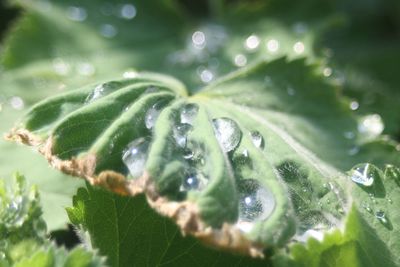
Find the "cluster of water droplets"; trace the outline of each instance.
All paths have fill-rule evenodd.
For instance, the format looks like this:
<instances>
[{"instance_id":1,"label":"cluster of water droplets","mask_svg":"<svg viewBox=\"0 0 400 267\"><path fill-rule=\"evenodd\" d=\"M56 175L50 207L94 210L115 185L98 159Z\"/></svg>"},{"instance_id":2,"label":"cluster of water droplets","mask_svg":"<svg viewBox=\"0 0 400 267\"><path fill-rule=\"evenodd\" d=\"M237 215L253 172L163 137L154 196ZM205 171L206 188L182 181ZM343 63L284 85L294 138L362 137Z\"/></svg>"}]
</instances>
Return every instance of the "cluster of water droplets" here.
<instances>
[{"instance_id":1,"label":"cluster of water droplets","mask_svg":"<svg viewBox=\"0 0 400 267\"><path fill-rule=\"evenodd\" d=\"M102 4L98 10L94 9L88 9L83 6L76 5L67 7L65 14L68 19L75 22L84 22L90 17L98 18L101 17L105 22L100 24L98 27L100 35L106 38L111 38L115 37L118 33L118 27L110 22L105 21L113 21L118 20L125 21L129 21L135 18L137 14L136 6L131 3L127 3L113 4L109 2Z\"/></svg>"},{"instance_id":2,"label":"cluster of water droplets","mask_svg":"<svg viewBox=\"0 0 400 267\"><path fill-rule=\"evenodd\" d=\"M352 168L349 174L352 181L358 185L366 188L371 190L369 194L370 203L363 201L360 206L365 209L369 213L374 215L376 219L382 223L385 226L389 228L391 227L389 220L385 211L380 208L375 210L374 206L378 203L377 202L373 188L377 182L378 176L380 175L377 169L372 165L368 163L362 163L364 164L359 164ZM388 204L392 204L393 202L391 198L385 198Z\"/></svg>"}]
</instances>

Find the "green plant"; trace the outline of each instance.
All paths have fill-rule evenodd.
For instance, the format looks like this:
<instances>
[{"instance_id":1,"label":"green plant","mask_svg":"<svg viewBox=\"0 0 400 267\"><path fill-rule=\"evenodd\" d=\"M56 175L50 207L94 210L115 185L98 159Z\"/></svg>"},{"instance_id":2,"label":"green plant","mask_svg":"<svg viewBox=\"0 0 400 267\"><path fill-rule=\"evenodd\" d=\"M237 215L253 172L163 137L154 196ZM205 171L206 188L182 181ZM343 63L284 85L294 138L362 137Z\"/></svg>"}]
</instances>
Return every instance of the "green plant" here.
<instances>
[{"instance_id":1,"label":"green plant","mask_svg":"<svg viewBox=\"0 0 400 267\"><path fill-rule=\"evenodd\" d=\"M398 210L400 198L400 146L396 139L398 131L398 77L387 72L398 66L399 50L392 47L393 39L365 45L365 38L383 30L361 27L375 5L345 25L354 11L340 1L325 3L309 0L296 5L287 1L208 1L209 15L190 20L190 14L179 1L139 1L133 5L125 2L16 1L26 12L6 41L2 57L4 69L0 82L6 85L5 94L13 97L14 108L35 103L5 138L33 146L48 159L51 166L67 174L84 178L86 185L56 173L43 175L43 167L25 165L28 176L43 177L43 197L50 190L55 203L65 203L76 190L72 207L67 209L69 220L78 229L83 243L98 249L111 266L207 265L270 266L400 266L400 214ZM34 158L2 140L0 158L7 162L17 157ZM43 201L45 220L53 231L66 223L65 216L53 221L50 215L52 202ZM11 128L15 111L5 108L1 115L7 122L4 127ZM360 51L351 62L346 58L355 48ZM381 10L396 3L386 3Z\"/></svg>"}]
</instances>

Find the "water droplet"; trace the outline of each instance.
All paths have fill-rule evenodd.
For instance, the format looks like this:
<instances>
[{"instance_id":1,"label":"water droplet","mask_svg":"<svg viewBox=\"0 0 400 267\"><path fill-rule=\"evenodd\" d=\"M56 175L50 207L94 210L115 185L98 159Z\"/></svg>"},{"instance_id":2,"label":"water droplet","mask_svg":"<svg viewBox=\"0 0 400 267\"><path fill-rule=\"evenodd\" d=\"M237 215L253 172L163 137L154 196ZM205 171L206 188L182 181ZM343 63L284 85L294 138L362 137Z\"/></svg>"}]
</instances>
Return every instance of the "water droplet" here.
<instances>
[{"instance_id":1,"label":"water droplet","mask_svg":"<svg viewBox=\"0 0 400 267\"><path fill-rule=\"evenodd\" d=\"M245 232L250 231L255 222L262 221L268 218L272 213L275 207L275 200L270 190L260 184L257 180L253 179L245 179L239 181L238 187L239 193L239 218L237 223L237 227L241 230Z\"/></svg>"},{"instance_id":2,"label":"water droplet","mask_svg":"<svg viewBox=\"0 0 400 267\"><path fill-rule=\"evenodd\" d=\"M353 168L350 173L351 174L351 178L353 182L360 184L364 186L370 186L372 185L374 181L374 177L373 170L371 170L371 165L367 163L365 164L361 164Z\"/></svg>"},{"instance_id":3,"label":"water droplet","mask_svg":"<svg viewBox=\"0 0 400 267\"><path fill-rule=\"evenodd\" d=\"M246 50L254 50L259 46L260 42L260 40L258 36L254 35L250 35L246 40L245 42L245 46Z\"/></svg>"},{"instance_id":4,"label":"water droplet","mask_svg":"<svg viewBox=\"0 0 400 267\"><path fill-rule=\"evenodd\" d=\"M228 152L231 151L237 147L239 143L241 138L241 134L242 134L240 129L236 122L228 118L219 118L217 119L213 119L213 124L216 137L221 147L224 152Z\"/></svg>"},{"instance_id":5,"label":"water droplet","mask_svg":"<svg viewBox=\"0 0 400 267\"><path fill-rule=\"evenodd\" d=\"M197 115L199 108L197 104L190 103L183 106L183 108L181 110L180 117L181 123L185 123L188 124L193 125L193 122Z\"/></svg>"},{"instance_id":6,"label":"water droplet","mask_svg":"<svg viewBox=\"0 0 400 267\"><path fill-rule=\"evenodd\" d=\"M278 51L279 49L279 42L277 40L273 39L272 39L268 41L266 45L267 46L267 50L272 53L274 53Z\"/></svg>"},{"instance_id":7,"label":"water droplet","mask_svg":"<svg viewBox=\"0 0 400 267\"><path fill-rule=\"evenodd\" d=\"M129 71L126 71L123 73L123 77L127 79L133 79L138 77L139 73L137 71L131 70L127 70Z\"/></svg>"},{"instance_id":8,"label":"water droplet","mask_svg":"<svg viewBox=\"0 0 400 267\"><path fill-rule=\"evenodd\" d=\"M186 159L191 159L193 158L195 153L194 154L194 150L187 148L185 150L184 148L183 154L183 158Z\"/></svg>"},{"instance_id":9,"label":"water droplet","mask_svg":"<svg viewBox=\"0 0 400 267\"><path fill-rule=\"evenodd\" d=\"M92 76L95 72L95 67L91 64L87 62L82 62L77 65L77 71L80 75L85 76Z\"/></svg>"},{"instance_id":10,"label":"water droplet","mask_svg":"<svg viewBox=\"0 0 400 267\"><path fill-rule=\"evenodd\" d=\"M358 109L359 107L359 103L356 101L351 101L350 104L350 109L353 110L353 111Z\"/></svg>"},{"instance_id":11,"label":"water droplet","mask_svg":"<svg viewBox=\"0 0 400 267\"><path fill-rule=\"evenodd\" d=\"M384 211L380 210L376 212L375 215L378 220L383 224L388 224L388 220Z\"/></svg>"},{"instance_id":12,"label":"water droplet","mask_svg":"<svg viewBox=\"0 0 400 267\"><path fill-rule=\"evenodd\" d=\"M364 202L363 204L362 202L362 206L367 212L372 213L373 212L369 204Z\"/></svg>"},{"instance_id":13,"label":"water droplet","mask_svg":"<svg viewBox=\"0 0 400 267\"><path fill-rule=\"evenodd\" d=\"M389 204L392 204L393 202L394 201L390 198L387 199L387 200Z\"/></svg>"},{"instance_id":14,"label":"water droplet","mask_svg":"<svg viewBox=\"0 0 400 267\"><path fill-rule=\"evenodd\" d=\"M175 140L178 145L179 146L184 148L187 144L187 136L189 131L193 129L193 128L191 125L186 123L183 123L178 125L174 128L173 132Z\"/></svg>"},{"instance_id":15,"label":"water droplet","mask_svg":"<svg viewBox=\"0 0 400 267\"><path fill-rule=\"evenodd\" d=\"M325 77L330 77L331 76L333 71L332 70L330 67L326 67L325 69L324 67L323 74Z\"/></svg>"},{"instance_id":16,"label":"water droplet","mask_svg":"<svg viewBox=\"0 0 400 267\"><path fill-rule=\"evenodd\" d=\"M127 20L133 19L136 16L137 12L137 11L134 5L130 4L125 4L121 6L119 14L121 18L123 18Z\"/></svg>"},{"instance_id":17,"label":"water droplet","mask_svg":"<svg viewBox=\"0 0 400 267\"><path fill-rule=\"evenodd\" d=\"M87 13L85 8L81 7L73 6L71 6L67 8L67 17L71 20L80 22L84 21L87 17Z\"/></svg>"},{"instance_id":18,"label":"water droplet","mask_svg":"<svg viewBox=\"0 0 400 267\"><path fill-rule=\"evenodd\" d=\"M125 164L128 168L132 177L134 178L138 178L142 176L147 158L149 145L150 145L150 139L141 137L136 139L128 145L123 155L122 159Z\"/></svg>"},{"instance_id":19,"label":"water droplet","mask_svg":"<svg viewBox=\"0 0 400 267\"><path fill-rule=\"evenodd\" d=\"M118 32L117 28L114 26L110 24L102 24L100 27L100 34L104 37L108 38L112 38L116 36Z\"/></svg>"},{"instance_id":20,"label":"water droplet","mask_svg":"<svg viewBox=\"0 0 400 267\"><path fill-rule=\"evenodd\" d=\"M203 49L205 47L206 43L206 37L204 33L205 32L199 31L195 31L192 35L192 42L194 47L198 49Z\"/></svg>"},{"instance_id":21,"label":"water droplet","mask_svg":"<svg viewBox=\"0 0 400 267\"><path fill-rule=\"evenodd\" d=\"M203 83L207 83L211 82L214 78L214 74L211 70L207 69L204 69L200 74L200 78Z\"/></svg>"},{"instance_id":22,"label":"water droplet","mask_svg":"<svg viewBox=\"0 0 400 267\"><path fill-rule=\"evenodd\" d=\"M376 114L372 114L372 115L365 116L360 122L358 126L358 128L359 132L365 134L370 137L376 137L380 135L383 131L384 129L384 125L380 115Z\"/></svg>"},{"instance_id":23,"label":"water droplet","mask_svg":"<svg viewBox=\"0 0 400 267\"><path fill-rule=\"evenodd\" d=\"M305 47L304 43L299 41L300 42L296 42L293 47L294 52L298 54L300 54L304 53L305 49Z\"/></svg>"},{"instance_id":24,"label":"water droplet","mask_svg":"<svg viewBox=\"0 0 400 267\"><path fill-rule=\"evenodd\" d=\"M9 101L12 108L16 110L22 110L25 106L24 100L20 97L16 96L12 96L14 97L11 97L10 101Z\"/></svg>"},{"instance_id":25,"label":"water droplet","mask_svg":"<svg viewBox=\"0 0 400 267\"><path fill-rule=\"evenodd\" d=\"M70 65L60 58L55 58L52 63L54 71L59 75L64 76L68 75L70 71Z\"/></svg>"},{"instance_id":26,"label":"water droplet","mask_svg":"<svg viewBox=\"0 0 400 267\"><path fill-rule=\"evenodd\" d=\"M249 157L249 153L247 149L244 149L242 153L242 155L246 158L248 158Z\"/></svg>"},{"instance_id":27,"label":"water droplet","mask_svg":"<svg viewBox=\"0 0 400 267\"><path fill-rule=\"evenodd\" d=\"M241 54L237 54L234 58L234 64L238 67L242 67L246 65L247 63L247 59L245 55Z\"/></svg>"},{"instance_id":28,"label":"water droplet","mask_svg":"<svg viewBox=\"0 0 400 267\"><path fill-rule=\"evenodd\" d=\"M261 132L256 131L252 131L254 132L251 132L251 137L253 144L258 148L262 148L260 149L264 148L264 141L263 136L259 133Z\"/></svg>"},{"instance_id":29,"label":"water droplet","mask_svg":"<svg viewBox=\"0 0 400 267\"><path fill-rule=\"evenodd\" d=\"M166 104L167 103L163 100L161 100L153 105L146 113L145 118L145 124L147 129L152 129L154 126L163 108Z\"/></svg>"},{"instance_id":30,"label":"water droplet","mask_svg":"<svg viewBox=\"0 0 400 267\"><path fill-rule=\"evenodd\" d=\"M107 82L109 83L105 83L97 85L94 89L87 97L85 101L85 103L89 103L94 101L102 97L106 94L116 89L119 85L119 83L117 82Z\"/></svg>"}]
</instances>

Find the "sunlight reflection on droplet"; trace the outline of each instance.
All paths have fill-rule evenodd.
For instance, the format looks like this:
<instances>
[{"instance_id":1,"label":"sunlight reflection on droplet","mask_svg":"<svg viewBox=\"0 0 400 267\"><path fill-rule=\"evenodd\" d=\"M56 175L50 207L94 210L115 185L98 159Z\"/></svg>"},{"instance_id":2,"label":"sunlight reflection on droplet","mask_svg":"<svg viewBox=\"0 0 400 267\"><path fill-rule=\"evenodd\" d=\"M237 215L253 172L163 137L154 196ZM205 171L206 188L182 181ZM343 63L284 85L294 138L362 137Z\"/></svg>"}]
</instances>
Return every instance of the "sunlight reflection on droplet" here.
<instances>
[{"instance_id":1,"label":"sunlight reflection on droplet","mask_svg":"<svg viewBox=\"0 0 400 267\"><path fill-rule=\"evenodd\" d=\"M359 103L356 101L351 101L350 105L350 109L353 110L353 111L358 109L359 107Z\"/></svg>"},{"instance_id":2,"label":"sunlight reflection on droplet","mask_svg":"<svg viewBox=\"0 0 400 267\"><path fill-rule=\"evenodd\" d=\"M324 67L323 74L325 77L328 77L332 75L332 69L330 67L326 67L325 69Z\"/></svg>"},{"instance_id":3,"label":"sunlight reflection on droplet","mask_svg":"<svg viewBox=\"0 0 400 267\"><path fill-rule=\"evenodd\" d=\"M260 44L260 40L258 36L254 35L252 35L248 37L245 42L245 48L248 50L252 50L256 49L259 45Z\"/></svg>"},{"instance_id":4,"label":"sunlight reflection on droplet","mask_svg":"<svg viewBox=\"0 0 400 267\"><path fill-rule=\"evenodd\" d=\"M12 108L18 110L22 110L24 108L25 104L22 98L21 98L17 96L12 96L10 100L10 104Z\"/></svg>"},{"instance_id":5,"label":"sunlight reflection on droplet","mask_svg":"<svg viewBox=\"0 0 400 267\"><path fill-rule=\"evenodd\" d=\"M245 66L247 64L247 60L246 56L245 56L242 54L237 54L234 58L234 63L236 66L241 67Z\"/></svg>"},{"instance_id":6,"label":"sunlight reflection on droplet","mask_svg":"<svg viewBox=\"0 0 400 267\"><path fill-rule=\"evenodd\" d=\"M201 78L202 82L207 83L211 82L213 80L214 76L214 75L210 70L206 69L205 68L202 72L201 70L200 76L200 80Z\"/></svg>"},{"instance_id":7,"label":"sunlight reflection on droplet","mask_svg":"<svg viewBox=\"0 0 400 267\"><path fill-rule=\"evenodd\" d=\"M278 51L279 49L279 42L276 40L274 39L272 39L268 41L266 45L269 52L274 53Z\"/></svg>"},{"instance_id":8,"label":"sunlight reflection on droplet","mask_svg":"<svg viewBox=\"0 0 400 267\"><path fill-rule=\"evenodd\" d=\"M70 65L63 60L64 59L58 58L54 58L52 62L53 68L56 73L63 76L68 75L70 71Z\"/></svg>"},{"instance_id":9,"label":"sunlight reflection on droplet","mask_svg":"<svg viewBox=\"0 0 400 267\"><path fill-rule=\"evenodd\" d=\"M300 54L304 53L305 49L305 47L304 43L299 41L300 42L296 42L293 47L294 52L298 54Z\"/></svg>"},{"instance_id":10,"label":"sunlight reflection on droplet","mask_svg":"<svg viewBox=\"0 0 400 267\"><path fill-rule=\"evenodd\" d=\"M192 42L195 48L201 49L205 47L206 43L206 38L204 32L201 31L197 31L193 33L192 38Z\"/></svg>"}]
</instances>

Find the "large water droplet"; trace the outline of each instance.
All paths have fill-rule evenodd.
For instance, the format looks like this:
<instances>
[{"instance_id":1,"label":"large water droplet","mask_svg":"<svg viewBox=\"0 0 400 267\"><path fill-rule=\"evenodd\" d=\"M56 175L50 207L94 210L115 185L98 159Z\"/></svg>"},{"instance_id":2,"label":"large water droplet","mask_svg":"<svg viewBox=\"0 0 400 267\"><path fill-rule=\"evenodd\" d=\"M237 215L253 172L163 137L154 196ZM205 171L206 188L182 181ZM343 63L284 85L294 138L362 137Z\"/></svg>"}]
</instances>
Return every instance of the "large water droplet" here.
<instances>
[{"instance_id":1,"label":"large water droplet","mask_svg":"<svg viewBox=\"0 0 400 267\"><path fill-rule=\"evenodd\" d=\"M256 131L252 131L254 132L251 132L251 138L253 143L257 148L261 148L261 150L264 146L264 141L263 136L259 133L261 132Z\"/></svg>"},{"instance_id":2,"label":"large water droplet","mask_svg":"<svg viewBox=\"0 0 400 267\"><path fill-rule=\"evenodd\" d=\"M148 154L148 150L150 143L150 139L141 137L136 139L128 145L123 155L122 159L125 164L128 168L132 177L137 179L143 175L144 169Z\"/></svg>"},{"instance_id":3,"label":"large water droplet","mask_svg":"<svg viewBox=\"0 0 400 267\"><path fill-rule=\"evenodd\" d=\"M364 186L370 186L373 184L374 180L374 174L372 168L370 164L366 163L367 164L361 164L353 168L350 172L351 178L353 182L360 184Z\"/></svg>"},{"instance_id":4,"label":"large water droplet","mask_svg":"<svg viewBox=\"0 0 400 267\"><path fill-rule=\"evenodd\" d=\"M173 131L175 140L178 145L179 146L184 148L185 146L186 148L187 140L187 136L189 131L192 130L193 127L189 124L185 123L183 123L176 126Z\"/></svg>"},{"instance_id":5,"label":"large water droplet","mask_svg":"<svg viewBox=\"0 0 400 267\"><path fill-rule=\"evenodd\" d=\"M370 137L375 137L381 134L382 133L384 129L384 125L380 115L376 114L372 114L372 115L365 116L360 122L358 126L358 128L359 132L365 134Z\"/></svg>"},{"instance_id":6,"label":"large water droplet","mask_svg":"<svg viewBox=\"0 0 400 267\"><path fill-rule=\"evenodd\" d=\"M213 119L213 124L216 137L221 147L224 152L228 152L231 151L237 147L240 141L242 133L239 127L236 122L231 119L227 118L219 118L217 119Z\"/></svg>"},{"instance_id":7,"label":"large water droplet","mask_svg":"<svg viewBox=\"0 0 400 267\"><path fill-rule=\"evenodd\" d=\"M268 218L272 213L275 207L275 200L270 190L260 184L257 180L253 179L246 179L240 181L238 185L239 195L239 218L237 223L237 227L243 231L247 232L251 230L254 223L258 221L262 221Z\"/></svg>"},{"instance_id":8,"label":"large water droplet","mask_svg":"<svg viewBox=\"0 0 400 267\"><path fill-rule=\"evenodd\" d=\"M192 125L195 118L196 118L199 108L197 104L189 103L182 107L181 111L180 116L181 123L184 123Z\"/></svg>"},{"instance_id":9,"label":"large water droplet","mask_svg":"<svg viewBox=\"0 0 400 267\"><path fill-rule=\"evenodd\" d=\"M153 105L146 113L145 118L145 124L147 129L152 129L154 126L163 108L166 104L166 102L162 100Z\"/></svg>"}]
</instances>

